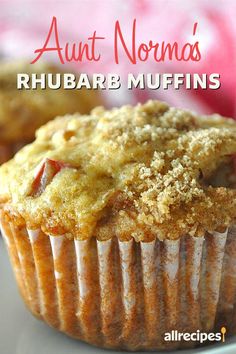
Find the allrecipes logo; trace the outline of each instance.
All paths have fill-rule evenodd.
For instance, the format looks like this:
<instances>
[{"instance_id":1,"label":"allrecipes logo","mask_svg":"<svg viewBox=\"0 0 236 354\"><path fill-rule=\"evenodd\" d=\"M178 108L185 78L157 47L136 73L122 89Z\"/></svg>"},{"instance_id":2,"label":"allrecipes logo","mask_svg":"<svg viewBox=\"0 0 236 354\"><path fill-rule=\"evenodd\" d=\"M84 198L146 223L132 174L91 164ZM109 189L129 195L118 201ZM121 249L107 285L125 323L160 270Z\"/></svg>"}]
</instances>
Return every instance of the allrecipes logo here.
<instances>
[{"instance_id":1,"label":"allrecipes logo","mask_svg":"<svg viewBox=\"0 0 236 354\"><path fill-rule=\"evenodd\" d=\"M198 330L195 332L190 333L188 332L180 332L176 330L172 330L171 332L166 332L164 336L164 340L167 341L195 341L200 343L204 343L206 341L220 341L225 342L226 327L222 327L220 331L221 332L216 333L210 332L211 333L201 332Z\"/></svg>"}]
</instances>

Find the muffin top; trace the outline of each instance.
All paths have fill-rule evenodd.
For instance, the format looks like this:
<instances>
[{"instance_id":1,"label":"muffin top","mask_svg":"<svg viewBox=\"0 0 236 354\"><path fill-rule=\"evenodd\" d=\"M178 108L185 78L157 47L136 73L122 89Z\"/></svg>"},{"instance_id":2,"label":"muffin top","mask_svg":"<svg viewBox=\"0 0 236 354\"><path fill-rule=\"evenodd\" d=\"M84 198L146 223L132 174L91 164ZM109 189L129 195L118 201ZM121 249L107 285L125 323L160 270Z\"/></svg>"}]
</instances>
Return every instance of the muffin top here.
<instances>
[{"instance_id":1,"label":"muffin top","mask_svg":"<svg viewBox=\"0 0 236 354\"><path fill-rule=\"evenodd\" d=\"M48 89L43 90L39 89L35 90L17 90L17 73L26 73L30 74L35 73L63 73L57 66L44 63L39 63L31 65L23 61L17 62L0 62L0 145L10 143L21 141L33 141L35 130L48 121L58 115L77 112L84 113L89 113L91 109L101 103L97 93L91 90L89 93L86 89L78 90L68 90L60 89L56 90Z\"/></svg>"},{"instance_id":2,"label":"muffin top","mask_svg":"<svg viewBox=\"0 0 236 354\"><path fill-rule=\"evenodd\" d=\"M216 115L208 116L198 116L187 111L170 107L166 104L158 101L149 101L143 105L121 107L107 111L100 107L93 110L90 115L69 115L57 118L38 130L35 142L22 149L13 159L2 166L0 170L0 197L2 208L20 223L26 221L29 229L40 228L49 235L65 235L72 238L85 239L94 235L102 241L115 235L123 241L133 237L137 241L149 241L157 237L161 240L165 238L176 239L187 233L193 236L203 235L205 231L221 230L236 220L236 195L233 164L236 151L236 122Z\"/></svg>"}]
</instances>

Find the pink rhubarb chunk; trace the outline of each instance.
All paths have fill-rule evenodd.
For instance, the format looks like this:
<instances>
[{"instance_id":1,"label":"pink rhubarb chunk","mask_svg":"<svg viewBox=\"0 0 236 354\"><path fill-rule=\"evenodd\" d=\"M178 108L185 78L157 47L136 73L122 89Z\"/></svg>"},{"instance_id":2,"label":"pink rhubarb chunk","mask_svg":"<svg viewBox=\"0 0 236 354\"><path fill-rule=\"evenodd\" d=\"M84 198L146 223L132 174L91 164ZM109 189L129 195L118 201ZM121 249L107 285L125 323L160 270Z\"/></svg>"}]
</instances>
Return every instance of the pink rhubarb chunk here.
<instances>
[{"instance_id":1,"label":"pink rhubarb chunk","mask_svg":"<svg viewBox=\"0 0 236 354\"><path fill-rule=\"evenodd\" d=\"M34 180L32 186L32 190L31 195L35 197L40 196L43 192L47 186L52 180L56 174L62 170L64 168L69 167L69 165L61 161L57 161L47 158L39 165L39 166L36 172Z\"/></svg>"}]
</instances>

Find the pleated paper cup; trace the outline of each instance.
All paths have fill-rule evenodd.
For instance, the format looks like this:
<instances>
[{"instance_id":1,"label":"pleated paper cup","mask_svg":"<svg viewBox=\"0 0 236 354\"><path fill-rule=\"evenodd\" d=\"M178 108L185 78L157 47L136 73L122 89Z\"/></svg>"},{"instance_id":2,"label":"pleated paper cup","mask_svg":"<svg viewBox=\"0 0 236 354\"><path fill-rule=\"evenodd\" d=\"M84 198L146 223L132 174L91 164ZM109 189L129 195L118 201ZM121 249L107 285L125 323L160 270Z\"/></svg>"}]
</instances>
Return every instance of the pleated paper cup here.
<instances>
[{"instance_id":1,"label":"pleated paper cup","mask_svg":"<svg viewBox=\"0 0 236 354\"><path fill-rule=\"evenodd\" d=\"M198 330L205 332L219 332L223 324L227 329L227 333L236 333L236 312L235 308L236 296L236 226L231 226L224 233L210 232L197 238L186 235L178 240L153 241L148 243L142 242L137 243L133 240L122 242L115 237L105 241L99 241L94 238L85 241L71 240L62 235L48 236L40 230L30 230L23 226L18 226L11 220L2 214L1 219L1 228L8 250L15 275L21 294L32 313L52 326L71 336L101 347L131 350L161 350L197 346L197 342L168 342L164 340L165 333L174 330L193 333Z\"/></svg>"},{"instance_id":2,"label":"pleated paper cup","mask_svg":"<svg viewBox=\"0 0 236 354\"><path fill-rule=\"evenodd\" d=\"M20 143L5 144L1 144L0 142L0 165L5 162L12 158L18 150L20 150L23 146L27 144L27 142L18 142Z\"/></svg>"}]
</instances>

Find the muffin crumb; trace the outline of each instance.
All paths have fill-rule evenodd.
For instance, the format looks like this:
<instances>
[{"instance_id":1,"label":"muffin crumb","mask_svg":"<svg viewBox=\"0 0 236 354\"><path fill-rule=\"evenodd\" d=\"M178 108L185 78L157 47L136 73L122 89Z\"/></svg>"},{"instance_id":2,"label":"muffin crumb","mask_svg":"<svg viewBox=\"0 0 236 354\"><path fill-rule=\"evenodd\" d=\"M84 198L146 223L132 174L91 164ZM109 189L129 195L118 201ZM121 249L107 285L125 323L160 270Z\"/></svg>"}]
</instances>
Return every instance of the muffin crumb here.
<instances>
[{"instance_id":1,"label":"muffin crumb","mask_svg":"<svg viewBox=\"0 0 236 354\"><path fill-rule=\"evenodd\" d=\"M106 240L114 233L122 240L133 238L138 241L143 240L149 241L157 237L161 239L176 239L188 233L194 236L202 235L206 230L215 230L219 227L224 227L236 220L236 190L232 188L214 187L206 183L222 163L229 163L236 152L236 122L216 115L208 116L199 116L190 112L170 107L166 104L158 101L149 101L143 105L139 104L135 107L126 106L108 111L101 107L94 109L89 116L71 115L58 118L38 130L36 141L19 152L14 159L1 167L0 178L2 182L0 188L0 196L6 210L11 211L28 220L31 228L36 228L40 225L44 225L44 232L53 235L59 226L61 232L80 239L96 236ZM51 177L50 182L39 195L27 195L34 182L34 172L44 159L61 162L66 166Z\"/></svg>"}]
</instances>

